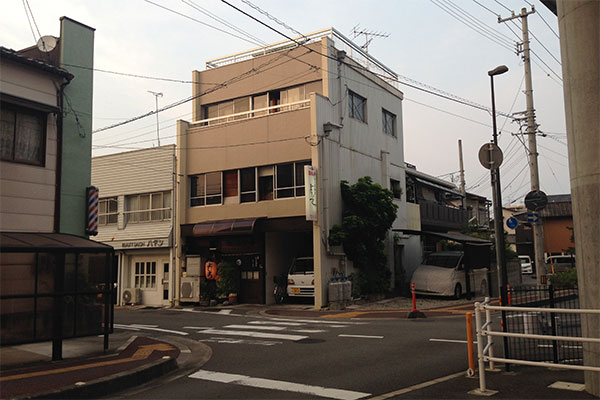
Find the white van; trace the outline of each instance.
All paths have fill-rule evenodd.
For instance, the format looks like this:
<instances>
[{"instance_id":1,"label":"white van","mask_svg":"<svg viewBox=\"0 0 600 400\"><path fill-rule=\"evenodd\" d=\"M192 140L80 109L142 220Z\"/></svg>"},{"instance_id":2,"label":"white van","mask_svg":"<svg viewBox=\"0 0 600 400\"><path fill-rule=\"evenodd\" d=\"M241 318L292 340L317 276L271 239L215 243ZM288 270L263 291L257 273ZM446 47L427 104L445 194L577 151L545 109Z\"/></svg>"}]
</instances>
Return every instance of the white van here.
<instances>
[{"instance_id":1,"label":"white van","mask_svg":"<svg viewBox=\"0 0 600 400\"><path fill-rule=\"evenodd\" d=\"M533 274L533 264L531 259L530 256L524 255L519 255L518 257L520 262L522 275L523 274Z\"/></svg>"},{"instance_id":2,"label":"white van","mask_svg":"<svg viewBox=\"0 0 600 400\"><path fill-rule=\"evenodd\" d=\"M414 272L411 280L415 285L415 292L421 294L443 296L453 296L456 298L460 298L462 294L466 293L466 285L464 265L464 253L461 251L444 251L429 254L418 268ZM471 291L481 294L487 292L487 268L472 268Z\"/></svg>"},{"instance_id":3,"label":"white van","mask_svg":"<svg viewBox=\"0 0 600 400\"><path fill-rule=\"evenodd\" d=\"M313 257L299 257L294 259L288 272L287 285L287 295L291 297L314 297L314 261Z\"/></svg>"}]
</instances>

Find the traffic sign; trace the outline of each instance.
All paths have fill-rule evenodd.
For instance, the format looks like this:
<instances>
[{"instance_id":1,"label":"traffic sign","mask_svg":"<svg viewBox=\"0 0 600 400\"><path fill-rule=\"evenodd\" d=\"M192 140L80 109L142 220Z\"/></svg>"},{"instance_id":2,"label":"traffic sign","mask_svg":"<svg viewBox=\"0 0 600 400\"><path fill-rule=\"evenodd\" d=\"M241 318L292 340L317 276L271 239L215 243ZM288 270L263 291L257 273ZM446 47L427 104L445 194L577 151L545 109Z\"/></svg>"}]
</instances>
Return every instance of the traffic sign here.
<instances>
[{"instance_id":1,"label":"traffic sign","mask_svg":"<svg viewBox=\"0 0 600 400\"><path fill-rule=\"evenodd\" d=\"M533 190L528 193L525 198L525 204L527 209L531 211L538 211L542 209L546 206L548 201L547 196L543 191L537 190Z\"/></svg>"},{"instance_id":2,"label":"traffic sign","mask_svg":"<svg viewBox=\"0 0 600 400\"><path fill-rule=\"evenodd\" d=\"M507 227L511 229L515 229L518 225L518 221L515 217L511 217L507 219L506 222Z\"/></svg>"},{"instance_id":3,"label":"traffic sign","mask_svg":"<svg viewBox=\"0 0 600 400\"><path fill-rule=\"evenodd\" d=\"M480 148L479 153L479 158L480 162L484 168L490 169L494 169L499 167L502 163L503 159L503 154L500 148L496 145L492 143L486 143Z\"/></svg>"},{"instance_id":4,"label":"traffic sign","mask_svg":"<svg viewBox=\"0 0 600 400\"><path fill-rule=\"evenodd\" d=\"M530 212L532 213L527 213L527 219L529 223L537 223L539 220L539 213L535 212Z\"/></svg>"}]
</instances>

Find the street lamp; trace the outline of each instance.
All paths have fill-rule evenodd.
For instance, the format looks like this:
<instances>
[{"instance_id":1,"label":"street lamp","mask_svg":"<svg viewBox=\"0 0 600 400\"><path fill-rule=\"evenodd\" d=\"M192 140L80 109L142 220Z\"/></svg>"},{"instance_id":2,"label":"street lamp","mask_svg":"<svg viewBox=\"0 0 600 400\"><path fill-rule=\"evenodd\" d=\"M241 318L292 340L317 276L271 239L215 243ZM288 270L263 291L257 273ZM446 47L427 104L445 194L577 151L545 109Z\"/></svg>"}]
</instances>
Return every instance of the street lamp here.
<instances>
[{"instance_id":1,"label":"street lamp","mask_svg":"<svg viewBox=\"0 0 600 400\"><path fill-rule=\"evenodd\" d=\"M157 136L158 146L160 146L159 127L158 105L158 97L162 97L164 93L160 92L156 92L148 90L148 92L154 95L155 96L156 104L156 114L157 132L156 130Z\"/></svg>"},{"instance_id":2,"label":"street lamp","mask_svg":"<svg viewBox=\"0 0 600 400\"><path fill-rule=\"evenodd\" d=\"M496 250L496 264L500 270L500 293L502 305L507 307L508 303L507 288L508 277L505 258L503 220L501 192L499 165L495 164L491 169L491 176L493 197L494 211L495 244ZM497 146L498 142L495 104L494 83L494 76L500 75L508 71L508 67L501 65L487 72L490 77L491 91L492 117L493 127L493 144ZM502 310L503 331L506 331L507 327L506 313ZM506 358L509 358L508 353L508 342L506 336L504 339L504 349ZM509 371L509 364L506 364L506 370Z\"/></svg>"}]
</instances>

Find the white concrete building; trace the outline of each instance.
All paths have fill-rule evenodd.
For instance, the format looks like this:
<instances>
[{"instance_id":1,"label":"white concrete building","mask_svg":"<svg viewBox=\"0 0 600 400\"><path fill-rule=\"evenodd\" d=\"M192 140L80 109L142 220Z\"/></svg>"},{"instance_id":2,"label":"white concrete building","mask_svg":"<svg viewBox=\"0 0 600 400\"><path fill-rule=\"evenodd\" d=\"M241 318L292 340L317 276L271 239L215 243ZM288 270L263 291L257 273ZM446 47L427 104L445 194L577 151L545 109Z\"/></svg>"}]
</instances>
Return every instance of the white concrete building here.
<instances>
[{"instance_id":1,"label":"white concrete building","mask_svg":"<svg viewBox=\"0 0 600 400\"><path fill-rule=\"evenodd\" d=\"M92 158L92 184L99 189L99 233L95 239L114 247L117 260L118 304L132 303L158 306L171 304L173 297L173 241L172 236L174 199L173 194L175 158L175 145L170 145L97 157Z\"/></svg>"},{"instance_id":2,"label":"white concrete building","mask_svg":"<svg viewBox=\"0 0 600 400\"><path fill-rule=\"evenodd\" d=\"M177 278L190 279L190 261L200 258L200 265L207 261L232 260L240 267L241 288L238 298L241 302L273 303L273 277L286 272L295 256L313 256L315 261L315 308L327 306L327 284L334 273L351 274L354 268L340 249L330 248L327 240L330 228L342 219L341 181L345 180L352 184L365 175L398 194L396 202L399 207L393 228L407 228L406 206L405 185L405 168L403 150L402 107L403 93L395 86L396 74L331 27L305 36L308 40L303 46L287 41L208 61L204 71L194 71L193 122L179 121L178 134L178 266ZM392 271L392 286L403 262L403 249L410 239L409 235L396 236L390 231L386 243L388 268ZM306 199L310 192L302 172L306 164L316 168L316 220L307 220ZM193 274L203 274L194 261ZM215 91L214 82L228 83Z\"/></svg>"}]
</instances>

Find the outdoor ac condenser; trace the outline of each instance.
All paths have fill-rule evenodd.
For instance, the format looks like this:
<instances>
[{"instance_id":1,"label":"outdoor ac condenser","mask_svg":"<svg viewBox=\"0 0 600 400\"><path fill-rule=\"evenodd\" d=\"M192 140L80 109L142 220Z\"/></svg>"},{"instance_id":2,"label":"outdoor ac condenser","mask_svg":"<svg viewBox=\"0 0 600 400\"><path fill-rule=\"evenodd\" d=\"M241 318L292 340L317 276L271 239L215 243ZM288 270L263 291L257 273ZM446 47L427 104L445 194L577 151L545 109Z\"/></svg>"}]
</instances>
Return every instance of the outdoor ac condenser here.
<instances>
[{"instance_id":1,"label":"outdoor ac condenser","mask_svg":"<svg viewBox=\"0 0 600 400\"><path fill-rule=\"evenodd\" d=\"M141 302L141 289L137 288L125 288L123 291L122 296L122 300L123 304L140 304Z\"/></svg>"},{"instance_id":2,"label":"outdoor ac condenser","mask_svg":"<svg viewBox=\"0 0 600 400\"><path fill-rule=\"evenodd\" d=\"M196 276L191 277L182 277L181 282L180 301L185 302L199 302L199 289L200 277Z\"/></svg>"}]
</instances>

